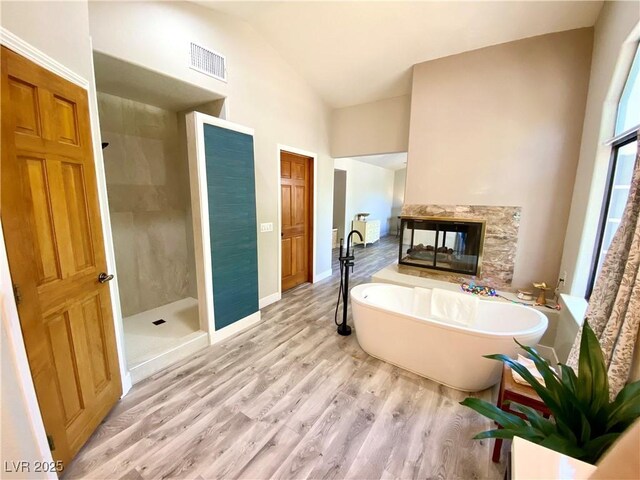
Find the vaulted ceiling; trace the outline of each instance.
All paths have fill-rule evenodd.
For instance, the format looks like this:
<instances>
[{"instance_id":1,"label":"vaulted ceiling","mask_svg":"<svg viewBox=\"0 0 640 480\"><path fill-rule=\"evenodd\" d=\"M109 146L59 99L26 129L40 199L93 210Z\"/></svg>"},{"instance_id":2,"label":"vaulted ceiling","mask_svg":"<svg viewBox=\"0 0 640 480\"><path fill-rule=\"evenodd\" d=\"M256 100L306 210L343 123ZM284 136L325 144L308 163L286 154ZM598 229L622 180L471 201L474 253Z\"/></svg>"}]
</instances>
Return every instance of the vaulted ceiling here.
<instances>
[{"instance_id":1,"label":"vaulted ceiling","mask_svg":"<svg viewBox=\"0 0 640 480\"><path fill-rule=\"evenodd\" d=\"M407 94L411 86L411 68L414 64L488 46L533 36L594 25L602 5L600 1L554 1L460 2L456 1L410 2L355 1L351 2L275 2L269 1L247 2L216 2L198 1L202 5L238 17L252 25L296 69L330 106L337 108Z\"/></svg>"}]
</instances>

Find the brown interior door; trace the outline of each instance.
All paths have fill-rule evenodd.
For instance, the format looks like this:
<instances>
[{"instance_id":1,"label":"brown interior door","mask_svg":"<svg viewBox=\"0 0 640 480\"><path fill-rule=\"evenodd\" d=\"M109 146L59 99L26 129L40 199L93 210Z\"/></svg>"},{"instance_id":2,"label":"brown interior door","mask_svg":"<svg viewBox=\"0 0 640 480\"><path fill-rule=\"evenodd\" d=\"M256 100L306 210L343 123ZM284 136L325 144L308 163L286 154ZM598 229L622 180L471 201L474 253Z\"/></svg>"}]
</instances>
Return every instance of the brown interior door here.
<instances>
[{"instance_id":1,"label":"brown interior door","mask_svg":"<svg viewBox=\"0 0 640 480\"><path fill-rule=\"evenodd\" d=\"M307 157L282 151L280 159L281 165L281 240L282 262L282 290L284 291L311 280L312 244L312 193L313 178L312 158Z\"/></svg>"},{"instance_id":2,"label":"brown interior door","mask_svg":"<svg viewBox=\"0 0 640 480\"><path fill-rule=\"evenodd\" d=\"M1 97L2 119L1 212L12 280L19 295L18 310L30 368L47 434L53 442L53 458L67 463L84 443L121 395L121 385L108 284L98 282L99 274L106 271L106 265L97 192L86 91L2 47L2 88Z\"/></svg>"}]
</instances>

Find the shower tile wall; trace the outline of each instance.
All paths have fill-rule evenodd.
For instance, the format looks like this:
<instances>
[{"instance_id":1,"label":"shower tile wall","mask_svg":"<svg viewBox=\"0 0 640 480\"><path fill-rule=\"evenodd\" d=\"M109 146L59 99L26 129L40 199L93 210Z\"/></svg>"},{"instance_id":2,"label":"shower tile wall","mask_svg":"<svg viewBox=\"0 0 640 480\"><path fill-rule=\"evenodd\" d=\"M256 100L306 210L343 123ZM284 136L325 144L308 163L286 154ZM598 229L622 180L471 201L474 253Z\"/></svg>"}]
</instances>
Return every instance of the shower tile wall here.
<instances>
[{"instance_id":1,"label":"shower tile wall","mask_svg":"<svg viewBox=\"0 0 640 480\"><path fill-rule=\"evenodd\" d=\"M167 304L186 297L198 297L194 280L195 262L193 254L188 168L188 164L178 123L178 114L141 103L111 95L98 93L100 124L103 142L109 142L109 146L103 151L122 311L125 317Z\"/></svg>"}]
</instances>

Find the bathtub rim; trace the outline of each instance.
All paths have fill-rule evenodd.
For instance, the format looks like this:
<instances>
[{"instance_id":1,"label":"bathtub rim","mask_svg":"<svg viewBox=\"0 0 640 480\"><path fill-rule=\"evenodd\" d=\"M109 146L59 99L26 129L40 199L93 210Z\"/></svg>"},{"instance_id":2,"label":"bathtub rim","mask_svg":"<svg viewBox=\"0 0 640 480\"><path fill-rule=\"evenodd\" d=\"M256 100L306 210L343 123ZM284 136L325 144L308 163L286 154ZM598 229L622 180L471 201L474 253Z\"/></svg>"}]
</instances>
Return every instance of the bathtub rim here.
<instances>
[{"instance_id":1,"label":"bathtub rim","mask_svg":"<svg viewBox=\"0 0 640 480\"><path fill-rule=\"evenodd\" d=\"M461 325L456 325L445 323L435 319L415 316L373 305L362 298L362 291L373 286L380 286L413 290L411 287L381 283L370 282L358 285L354 287L350 290L350 295L351 301L378 311L393 314L416 323L426 323L445 330L450 330L470 336L492 338L511 338L515 339L516 336L534 334L541 326L517 332L489 332L485 330L480 330ZM548 319L542 312L527 306L509 303L504 304L521 309L527 309L535 312L544 323L543 335L548 327ZM491 301L484 299L478 299L482 301Z\"/></svg>"}]
</instances>

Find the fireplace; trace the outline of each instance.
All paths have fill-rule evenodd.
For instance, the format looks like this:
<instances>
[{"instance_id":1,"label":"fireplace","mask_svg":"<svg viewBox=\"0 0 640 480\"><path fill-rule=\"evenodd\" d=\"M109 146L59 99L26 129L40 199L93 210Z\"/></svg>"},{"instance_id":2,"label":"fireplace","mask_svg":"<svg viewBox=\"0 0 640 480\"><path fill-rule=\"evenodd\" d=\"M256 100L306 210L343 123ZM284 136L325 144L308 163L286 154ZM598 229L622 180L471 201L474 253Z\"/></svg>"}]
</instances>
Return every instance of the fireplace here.
<instances>
[{"instance_id":1,"label":"fireplace","mask_svg":"<svg viewBox=\"0 0 640 480\"><path fill-rule=\"evenodd\" d=\"M481 274L482 255L485 229L485 221L452 218L430 217L408 217L402 216L401 221L399 255L399 264L429 269L473 275Z\"/></svg>"}]
</instances>

